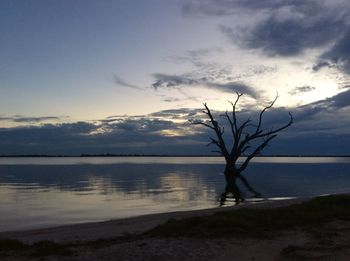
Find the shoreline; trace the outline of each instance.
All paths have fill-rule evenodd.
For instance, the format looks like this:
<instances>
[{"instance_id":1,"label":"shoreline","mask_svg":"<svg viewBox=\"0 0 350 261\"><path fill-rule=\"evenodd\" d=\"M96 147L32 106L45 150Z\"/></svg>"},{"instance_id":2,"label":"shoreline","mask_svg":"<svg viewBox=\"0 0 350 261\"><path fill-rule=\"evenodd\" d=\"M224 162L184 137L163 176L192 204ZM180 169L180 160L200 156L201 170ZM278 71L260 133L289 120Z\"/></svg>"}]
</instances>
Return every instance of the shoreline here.
<instances>
[{"instance_id":1,"label":"shoreline","mask_svg":"<svg viewBox=\"0 0 350 261\"><path fill-rule=\"evenodd\" d=\"M306 197L304 198L298 198L275 200L266 200L243 203L237 206L218 207L206 209L172 212L150 214L133 217L118 219L114 219L106 221L73 224L56 226L52 227L0 232L0 239L15 239L28 244L46 240L61 243L69 243L86 242L104 239L110 239L135 234L140 234L153 228L158 225L164 223L171 218L180 219L197 216L201 216L210 215L219 212L245 208L273 208L301 203L312 199L312 197Z\"/></svg>"},{"instance_id":2,"label":"shoreline","mask_svg":"<svg viewBox=\"0 0 350 261\"><path fill-rule=\"evenodd\" d=\"M51 158L55 157L60 158L66 158L73 157L71 158L98 157L217 157L222 158L222 155L206 154L192 154L194 155L188 154L159 154L92 154L70 155L47 155L43 154L43 155L38 154L38 155L34 154L14 155L9 154L9 155L4 154L0 156L0 158ZM336 154L314 155L306 155L292 154L288 155L288 154L268 154L264 155L257 155L254 157L350 157L350 155L344 154ZM247 155L242 155L242 157L247 157Z\"/></svg>"},{"instance_id":3,"label":"shoreline","mask_svg":"<svg viewBox=\"0 0 350 261\"><path fill-rule=\"evenodd\" d=\"M63 226L44 229L0 233L0 249L1 260L8 261L37 260L88 261L103 260L107 261L122 260L137 261L142 260L146 261L163 260L175 261L179 260L188 261L220 261L233 260L248 261L257 260L262 261L279 260L331 260L348 261L350 254L350 194L334 194L305 198L301 198L273 201L259 201L254 204L248 203L236 206L189 211L155 214L103 222ZM218 212L222 212L217 215L209 216Z\"/></svg>"}]
</instances>

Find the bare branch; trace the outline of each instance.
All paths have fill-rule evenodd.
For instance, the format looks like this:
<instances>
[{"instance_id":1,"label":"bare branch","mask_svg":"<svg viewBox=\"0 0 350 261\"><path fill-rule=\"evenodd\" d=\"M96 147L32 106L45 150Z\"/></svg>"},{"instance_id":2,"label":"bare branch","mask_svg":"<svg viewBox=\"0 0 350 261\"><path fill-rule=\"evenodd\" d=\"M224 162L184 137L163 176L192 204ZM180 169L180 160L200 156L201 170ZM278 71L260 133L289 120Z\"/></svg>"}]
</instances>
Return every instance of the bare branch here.
<instances>
[{"instance_id":1,"label":"bare branch","mask_svg":"<svg viewBox=\"0 0 350 261\"><path fill-rule=\"evenodd\" d=\"M241 172L246 169L246 168L251 160L253 158L261 152L268 144L271 140L277 136L276 134L267 138L251 153L246 159L239 169L239 172Z\"/></svg>"},{"instance_id":2,"label":"bare branch","mask_svg":"<svg viewBox=\"0 0 350 261\"><path fill-rule=\"evenodd\" d=\"M287 128L293 124L294 119L291 113L289 112L290 119L289 120L286 124L276 129L272 129L266 132L264 132L261 130L259 124L258 126L254 133L251 135L246 135L245 139L241 141L236 153L241 153L243 147L247 144L252 140L259 138L269 137L270 136L276 134L281 131ZM264 108L271 108L276 100L276 98L270 105ZM262 113L259 114L262 115Z\"/></svg>"},{"instance_id":3,"label":"bare branch","mask_svg":"<svg viewBox=\"0 0 350 261\"><path fill-rule=\"evenodd\" d=\"M214 142L220 149L222 153L227 161L229 160L229 154L226 147L225 143L222 136L223 135L223 131L221 129L219 125L215 120L209 108L205 103L204 105L208 116L210 120L212 126L211 127L215 132L218 139L216 142Z\"/></svg>"},{"instance_id":4,"label":"bare branch","mask_svg":"<svg viewBox=\"0 0 350 261\"><path fill-rule=\"evenodd\" d=\"M230 101L229 102L232 106L232 120L234 125L235 133L237 133L237 129L238 129L237 125L236 108L238 102L241 96L243 96L243 93L236 92L237 97L234 103Z\"/></svg>"},{"instance_id":5,"label":"bare branch","mask_svg":"<svg viewBox=\"0 0 350 261\"><path fill-rule=\"evenodd\" d=\"M227 163L236 164L238 158L244 154L251 146L251 141L263 138L259 146L253 146L253 152L249 154L249 155L244 162L238 169L239 172L243 171L247 166L252 158L259 154L278 133L292 125L294 119L291 113L289 113L290 120L285 124L277 128L272 128L264 131L262 128L265 112L274 106L275 102L279 98L278 93L273 101L272 101L260 111L258 121L256 124L252 124L250 117L242 123L238 123L236 112L236 108L242 94L237 92L237 96L234 102L229 101L232 107L232 115L227 111L221 116L226 118L227 121L233 136L233 145L229 154L223 137L224 131L224 127L219 125L219 124L214 118L209 108L205 102L204 105L205 109L203 112L208 116L209 120L204 122L200 121L195 122L191 121L194 124L202 125L213 130L216 135L216 139L210 138L211 142L207 145L213 144L216 145L220 152L225 158Z\"/></svg>"},{"instance_id":6,"label":"bare branch","mask_svg":"<svg viewBox=\"0 0 350 261\"><path fill-rule=\"evenodd\" d=\"M241 155L243 155L245 151L251 147L251 146L248 145L244 147L241 151Z\"/></svg>"},{"instance_id":7,"label":"bare branch","mask_svg":"<svg viewBox=\"0 0 350 261\"><path fill-rule=\"evenodd\" d=\"M275 134L292 125L292 124L294 120L294 119L291 113L289 111L288 113L290 117L290 119L288 123L278 128L273 130L273 129L268 132L259 134L254 137L256 138L265 137L270 135Z\"/></svg>"},{"instance_id":8,"label":"bare branch","mask_svg":"<svg viewBox=\"0 0 350 261\"><path fill-rule=\"evenodd\" d=\"M267 110L271 108L272 108L279 96L278 97L278 93L277 92L275 99L271 102L270 103L268 106L264 107L264 109L260 112L259 116L259 120L256 130L257 133L259 131L262 123L263 115L265 112Z\"/></svg>"},{"instance_id":9,"label":"bare branch","mask_svg":"<svg viewBox=\"0 0 350 261\"><path fill-rule=\"evenodd\" d=\"M249 118L244 122L243 122L241 126L238 128L237 137L237 145L238 147L239 142L241 139L242 134L245 128L248 127L250 122L251 122L250 118ZM246 137L249 137L249 134L247 134Z\"/></svg>"},{"instance_id":10,"label":"bare branch","mask_svg":"<svg viewBox=\"0 0 350 261\"><path fill-rule=\"evenodd\" d=\"M220 149L220 145L219 141L215 140L214 138L210 137L209 139L212 141L206 145L208 146L212 144L214 144L217 145Z\"/></svg>"},{"instance_id":11,"label":"bare branch","mask_svg":"<svg viewBox=\"0 0 350 261\"><path fill-rule=\"evenodd\" d=\"M226 111L224 117L225 115L229 123L233 137L233 139L235 139L236 131L236 129L233 122L228 114L228 111Z\"/></svg>"}]
</instances>

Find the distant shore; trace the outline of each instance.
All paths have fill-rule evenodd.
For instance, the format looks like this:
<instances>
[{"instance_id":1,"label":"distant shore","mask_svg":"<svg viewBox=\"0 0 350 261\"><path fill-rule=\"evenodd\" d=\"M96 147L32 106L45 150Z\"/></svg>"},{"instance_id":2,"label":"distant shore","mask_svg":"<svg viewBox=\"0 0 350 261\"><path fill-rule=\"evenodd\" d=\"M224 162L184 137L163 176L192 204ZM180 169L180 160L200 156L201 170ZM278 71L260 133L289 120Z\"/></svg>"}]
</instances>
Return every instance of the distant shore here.
<instances>
[{"instance_id":1,"label":"distant shore","mask_svg":"<svg viewBox=\"0 0 350 261\"><path fill-rule=\"evenodd\" d=\"M173 155L155 154L110 154L106 153L108 154L92 154L70 155L58 155L36 154L14 155L9 154L9 155L4 154L0 156L0 158L27 157L29 158L42 157L42 158L47 157L49 158L54 157L213 157L222 158L222 156L218 155L205 154L203 155L194 155L182 154L184 155L178 154ZM333 157L337 158L342 157L350 157L350 155L292 155L276 154L273 154L269 155L258 155L254 157L306 157L304 158L313 157ZM246 157L244 154L242 157Z\"/></svg>"}]
</instances>

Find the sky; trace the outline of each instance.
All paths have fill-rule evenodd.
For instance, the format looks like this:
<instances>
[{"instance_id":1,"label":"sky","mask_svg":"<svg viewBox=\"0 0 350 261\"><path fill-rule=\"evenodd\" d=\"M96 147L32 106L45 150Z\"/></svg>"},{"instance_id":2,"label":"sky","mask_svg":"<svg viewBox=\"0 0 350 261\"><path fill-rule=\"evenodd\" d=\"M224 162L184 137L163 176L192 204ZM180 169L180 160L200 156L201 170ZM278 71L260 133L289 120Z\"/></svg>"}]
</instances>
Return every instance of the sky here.
<instances>
[{"instance_id":1,"label":"sky","mask_svg":"<svg viewBox=\"0 0 350 261\"><path fill-rule=\"evenodd\" d=\"M0 154L65 154L69 155L110 153L121 154L211 154L212 148L207 146L210 130L189 124L189 120L205 119L202 110L205 101L219 119L222 112L230 108L229 100L235 100L235 92L245 93L238 106L240 120L253 117L278 94L279 98L264 122L264 128L282 125L289 120L288 111L294 115L294 125L279 135L266 150L266 154L329 155L350 155L350 77L350 2L346 0L137 0L27 0L1 0L0 8Z\"/></svg>"}]
</instances>

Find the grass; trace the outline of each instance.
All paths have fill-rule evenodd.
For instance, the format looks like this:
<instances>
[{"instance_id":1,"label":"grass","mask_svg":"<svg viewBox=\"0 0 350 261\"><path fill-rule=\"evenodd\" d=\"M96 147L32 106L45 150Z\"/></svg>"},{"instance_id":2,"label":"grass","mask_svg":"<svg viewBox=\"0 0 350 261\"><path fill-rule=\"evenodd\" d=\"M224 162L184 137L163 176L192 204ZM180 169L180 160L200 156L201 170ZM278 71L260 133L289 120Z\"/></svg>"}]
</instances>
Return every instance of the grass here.
<instances>
[{"instance_id":1,"label":"grass","mask_svg":"<svg viewBox=\"0 0 350 261\"><path fill-rule=\"evenodd\" d=\"M0 253L6 251L13 251L20 250L26 247L23 243L17 240L7 239L0 239Z\"/></svg>"},{"instance_id":2,"label":"grass","mask_svg":"<svg viewBox=\"0 0 350 261\"><path fill-rule=\"evenodd\" d=\"M10 254L18 254L35 257L42 257L55 255L60 256L72 256L74 253L68 245L56 243L51 241L42 241L29 245L23 243L17 240L9 239L0 239L0 256L6 256Z\"/></svg>"},{"instance_id":3,"label":"grass","mask_svg":"<svg viewBox=\"0 0 350 261\"><path fill-rule=\"evenodd\" d=\"M179 220L173 219L168 220L165 224L160 225L145 233L145 235L156 237L231 237L237 235L255 237L263 236L268 232L279 230L285 230L297 227L301 227L314 226L328 221L337 220L350 220L350 196L346 195L329 196L319 197L307 202L295 205L270 209L258 209L248 208L216 213L209 216L194 217Z\"/></svg>"},{"instance_id":4,"label":"grass","mask_svg":"<svg viewBox=\"0 0 350 261\"><path fill-rule=\"evenodd\" d=\"M36 257L41 257L54 255L61 256L70 256L74 255L74 253L69 246L65 245L66 244L61 244L50 241L41 241L36 243L35 243L31 246L32 250L31 256Z\"/></svg>"}]
</instances>

